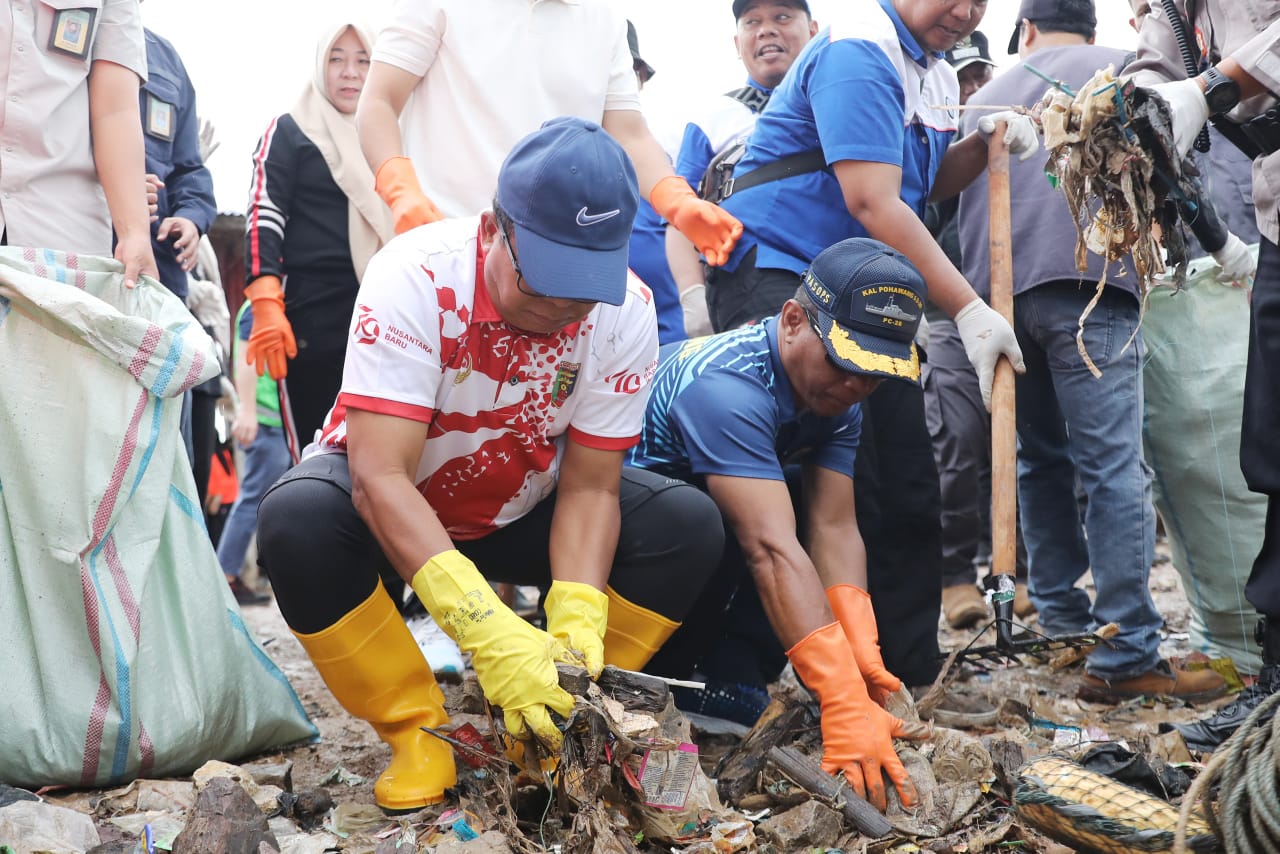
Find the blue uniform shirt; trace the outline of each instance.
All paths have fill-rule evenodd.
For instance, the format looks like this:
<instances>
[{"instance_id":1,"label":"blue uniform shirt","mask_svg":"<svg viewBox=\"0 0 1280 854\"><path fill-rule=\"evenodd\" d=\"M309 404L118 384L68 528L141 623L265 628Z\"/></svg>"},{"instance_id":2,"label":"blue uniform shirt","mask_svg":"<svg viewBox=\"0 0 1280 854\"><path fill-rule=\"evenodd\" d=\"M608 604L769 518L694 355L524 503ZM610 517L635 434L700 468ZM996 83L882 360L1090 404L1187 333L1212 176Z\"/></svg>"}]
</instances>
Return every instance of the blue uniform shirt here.
<instances>
[{"instance_id":1,"label":"blue uniform shirt","mask_svg":"<svg viewBox=\"0 0 1280 854\"><path fill-rule=\"evenodd\" d=\"M760 115L743 158L734 171L738 176L790 155L821 149L828 166L842 160L888 163L902 167L901 199L920 216L949 142L955 133L959 90L955 74L941 54L922 50L888 0L850 0L837 22L819 32L802 51ZM869 235L850 214L835 174L829 168L759 185L732 195L723 206L744 223L744 234L725 268L732 272L752 246L758 246L756 267L786 269L799 274L819 252L842 239Z\"/></svg>"},{"instance_id":2,"label":"blue uniform shirt","mask_svg":"<svg viewBox=\"0 0 1280 854\"><path fill-rule=\"evenodd\" d=\"M659 342L663 344L685 339L683 308L680 303L678 286L673 277L667 259L665 247L667 225L646 199L640 199L629 244L629 268L652 290L658 322Z\"/></svg>"},{"instance_id":3,"label":"blue uniform shirt","mask_svg":"<svg viewBox=\"0 0 1280 854\"><path fill-rule=\"evenodd\" d=\"M755 325L662 347L639 442L628 453L627 464L688 481L711 474L779 480L784 480L783 465L795 462L812 463L851 476L862 422L858 404L836 417L823 417L796 409L792 389L780 362L775 316Z\"/></svg>"},{"instance_id":4,"label":"blue uniform shirt","mask_svg":"<svg viewBox=\"0 0 1280 854\"><path fill-rule=\"evenodd\" d=\"M144 131L146 172L157 174L166 186L159 190L157 220L151 224L153 249L161 282L179 297L185 299L188 291L187 276L177 261L172 233L163 243L155 239L158 226L166 217L179 216L192 220L201 235L207 233L216 215L212 178L201 157L194 88L176 51L168 41L146 29L145 36L148 76L140 91L140 109Z\"/></svg>"}]
</instances>

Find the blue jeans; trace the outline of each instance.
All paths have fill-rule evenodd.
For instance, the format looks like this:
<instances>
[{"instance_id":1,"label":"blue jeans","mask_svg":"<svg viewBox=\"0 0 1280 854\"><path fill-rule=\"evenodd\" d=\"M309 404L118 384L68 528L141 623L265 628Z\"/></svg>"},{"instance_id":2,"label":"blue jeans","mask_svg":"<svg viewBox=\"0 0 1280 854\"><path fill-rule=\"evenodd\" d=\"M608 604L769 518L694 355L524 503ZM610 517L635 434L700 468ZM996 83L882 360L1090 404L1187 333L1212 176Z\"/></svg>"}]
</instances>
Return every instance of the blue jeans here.
<instances>
[{"instance_id":1,"label":"blue jeans","mask_svg":"<svg viewBox=\"0 0 1280 854\"><path fill-rule=\"evenodd\" d=\"M245 450L244 466L240 474L239 494L226 519L217 550L217 556L225 576L240 576L248 547L256 529L259 503L272 484L288 470L292 463L282 427L260 424L255 439Z\"/></svg>"},{"instance_id":2,"label":"blue jeans","mask_svg":"<svg viewBox=\"0 0 1280 854\"><path fill-rule=\"evenodd\" d=\"M1014 296L1015 328L1028 371L1017 378L1018 496L1029 563L1029 589L1046 634L1071 633L1115 622L1121 633L1088 657L1087 671L1103 679L1120 680L1144 673L1160 662L1158 632L1163 622L1147 589L1154 548L1155 519L1151 496L1151 473L1142 456L1143 389L1138 339L1121 352L1137 326L1139 311L1135 296L1109 286L1085 323L1083 340L1090 357L1103 375L1095 380L1084 363L1076 345L1077 321L1093 294L1092 283L1052 282ZM1091 568L1097 597L1091 607L1087 593L1074 585ZM1082 528L1074 484L1077 476L1087 499Z\"/></svg>"}]
</instances>

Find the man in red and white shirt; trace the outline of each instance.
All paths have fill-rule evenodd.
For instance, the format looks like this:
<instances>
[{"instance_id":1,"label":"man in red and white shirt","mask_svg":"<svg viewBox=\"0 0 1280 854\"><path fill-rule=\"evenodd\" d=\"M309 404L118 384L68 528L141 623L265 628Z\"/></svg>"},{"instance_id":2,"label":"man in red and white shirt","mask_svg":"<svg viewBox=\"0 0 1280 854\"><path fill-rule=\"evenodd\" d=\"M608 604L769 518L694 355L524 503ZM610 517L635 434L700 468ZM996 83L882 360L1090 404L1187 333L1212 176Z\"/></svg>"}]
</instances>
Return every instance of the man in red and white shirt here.
<instances>
[{"instance_id":1,"label":"man in red and white shirt","mask_svg":"<svg viewBox=\"0 0 1280 854\"><path fill-rule=\"evenodd\" d=\"M375 786L376 801L388 810L412 810L439 800L455 779L449 746L418 729L446 723L441 693L380 579L409 583L439 625L468 653L488 699L503 708L509 732L556 748L561 738L549 712L567 715L573 701L558 685L555 660L579 662L595 677L606 662L638 670L680 623L717 560L724 536L715 505L690 485L622 466L624 452L637 441L657 354L656 319L649 291L627 273L628 242L638 199L635 172L623 149L595 123L560 117L517 143L501 168L493 209L477 217L439 222L397 237L369 263L358 298L340 394L316 445L265 497L259 510L259 550L282 612L337 699L354 715L367 719L392 749L392 761ZM488 580L546 586L547 633L518 618L493 595Z\"/></svg>"}]
</instances>

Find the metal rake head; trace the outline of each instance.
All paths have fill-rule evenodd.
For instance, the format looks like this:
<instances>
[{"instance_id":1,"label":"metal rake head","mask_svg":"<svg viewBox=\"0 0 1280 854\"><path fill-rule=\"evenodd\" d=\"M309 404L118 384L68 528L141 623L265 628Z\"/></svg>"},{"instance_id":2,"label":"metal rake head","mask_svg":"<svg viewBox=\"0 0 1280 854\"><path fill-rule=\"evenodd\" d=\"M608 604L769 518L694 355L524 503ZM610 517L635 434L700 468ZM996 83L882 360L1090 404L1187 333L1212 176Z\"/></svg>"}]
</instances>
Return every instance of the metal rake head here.
<instances>
[{"instance_id":1,"label":"metal rake head","mask_svg":"<svg viewBox=\"0 0 1280 854\"><path fill-rule=\"evenodd\" d=\"M1000 668L1023 666L1025 657L1029 657L1040 663L1045 663L1052 658L1068 650L1078 650L1086 654L1106 639L1093 632L1051 637L1014 622L997 618L983 627L965 647L953 654L952 666L965 664L983 671ZM980 646L975 643L994 627L996 635L996 643ZM1013 634L1016 627L1018 634Z\"/></svg>"}]
</instances>

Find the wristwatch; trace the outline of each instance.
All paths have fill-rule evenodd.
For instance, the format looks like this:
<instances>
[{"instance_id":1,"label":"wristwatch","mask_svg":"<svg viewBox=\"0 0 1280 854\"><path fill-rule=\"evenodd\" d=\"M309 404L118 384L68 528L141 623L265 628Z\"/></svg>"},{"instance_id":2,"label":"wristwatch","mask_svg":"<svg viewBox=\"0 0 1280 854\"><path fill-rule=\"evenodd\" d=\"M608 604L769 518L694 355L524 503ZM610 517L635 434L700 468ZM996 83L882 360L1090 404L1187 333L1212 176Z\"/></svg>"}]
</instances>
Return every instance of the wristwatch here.
<instances>
[{"instance_id":1,"label":"wristwatch","mask_svg":"<svg viewBox=\"0 0 1280 854\"><path fill-rule=\"evenodd\" d=\"M1215 66L1211 66L1199 75L1204 87L1204 95L1211 115L1215 116L1227 113L1239 103L1240 97L1240 87L1236 81L1223 74Z\"/></svg>"}]
</instances>

